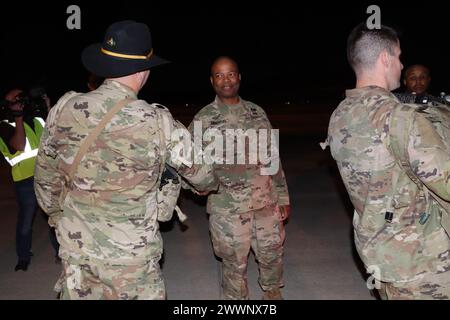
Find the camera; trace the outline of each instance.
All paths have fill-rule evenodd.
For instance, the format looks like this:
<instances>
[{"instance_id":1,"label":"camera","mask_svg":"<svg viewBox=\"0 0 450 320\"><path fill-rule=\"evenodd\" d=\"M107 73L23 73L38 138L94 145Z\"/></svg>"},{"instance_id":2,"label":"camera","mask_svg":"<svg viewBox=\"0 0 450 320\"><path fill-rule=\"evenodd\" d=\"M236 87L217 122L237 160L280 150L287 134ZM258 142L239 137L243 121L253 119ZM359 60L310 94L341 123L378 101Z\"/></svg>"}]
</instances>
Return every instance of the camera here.
<instances>
[{"instance_id":1,"label":"camera","mask_svg":"<svg viewBox=\"0 0 450 320\"><path fill-rule=\"evenodd\" d=\"M0 121L3 120L7 120L11 122L16 114L18 115L17 113L12 110L11 111L11 106L18 103L24 103L25 97L21 93L14 102L9 101L5 99L0 100ZM22 111L18 112L22 115Z\"/></svg>"},{"instance_id":2,"label":"camera","mask_svg":"<svg viewBox=\"0 0 450 320\"><path fill-rule=\"evenodd\" d=\"M33 117L40 117L44 119L47 117L48 109L47 103L45 98L47 95L46 90L41 86L33 86L29 91L28 95L29 99L29 103L30 109L33 113Z\"/></svg>"},{"instance_id":3,"label":"camera","mask_svg":"<svg viewBox=\"0 0 450 320\"><path fill-rule=\"evenodd\" d=\"M9 108L13 105L18 103L23 104L23 117L40 117L45 119L47 115L47 104L45 99L46 93L45 89L41 86L32 86L28 92L23 92L18 95L16 100L13 102L8 101L3 98L0 102L0 120L4 120L6 119L12 121L14 117L20 115L22 112L16 113Z\"/></svg>"}]
</instances>

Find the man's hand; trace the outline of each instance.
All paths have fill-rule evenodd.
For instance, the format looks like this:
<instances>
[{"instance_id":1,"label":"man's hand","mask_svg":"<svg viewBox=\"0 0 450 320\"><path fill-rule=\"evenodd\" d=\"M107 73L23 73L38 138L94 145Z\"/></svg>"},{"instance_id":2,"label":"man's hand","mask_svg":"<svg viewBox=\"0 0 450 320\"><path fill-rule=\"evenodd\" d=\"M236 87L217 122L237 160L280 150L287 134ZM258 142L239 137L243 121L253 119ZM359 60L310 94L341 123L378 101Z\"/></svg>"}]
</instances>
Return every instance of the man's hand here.
<instances>
[{"instance_id":1,"label":"man's hand","mask_svg":"<svg viewBox=\"0 0 450 320\"><path fill-rule=\"evenodd\" d=\"M10 105L10 109L14 118L15 124L14 133L9 142L12 148L17 151L24 151L26 143L26 138L24 124L23 115L24 103L16 102Z\"/></svg>"},{"instance_id":2,"label":"man's hand","mask_svg":"<svg viewBox=\"0 0 450 320\"><path fill-rule=\"evenodd\" d=\"M280 213L281 219L281 221L283 221L287 219L289 217L290 213L290 205L281 205L283 206L279 206Z\"/></svg>"}]
</instances>

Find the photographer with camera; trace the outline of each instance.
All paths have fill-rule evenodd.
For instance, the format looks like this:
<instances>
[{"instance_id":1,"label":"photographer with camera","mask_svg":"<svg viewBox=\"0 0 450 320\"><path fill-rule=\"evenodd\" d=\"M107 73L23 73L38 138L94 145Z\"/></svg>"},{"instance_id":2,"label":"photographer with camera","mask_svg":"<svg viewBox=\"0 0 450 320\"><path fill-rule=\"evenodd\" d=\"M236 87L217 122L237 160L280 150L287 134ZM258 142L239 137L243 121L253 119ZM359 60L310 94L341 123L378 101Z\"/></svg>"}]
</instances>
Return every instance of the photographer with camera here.
<instances>
[{"instance_id":1,"label":"photographer with camera","mask_svg":"<svg viewBox=\"0 0 450 320\"><path fill-rule=\"evenodd\" d=\"M38 206L34 190L34 171L37 152L42 131L45 125L44 119L38 116L39 110L47 108L50 104L49 99L41 98L42 103L37 103L35 97L26 95L21 89L16 88L9 91L5 96L5 100L2 104L3 110L3 116L0 122L0 150L4 156L6 161L11 167L12 176L16 195L16 199L19 207L18 218L16 228L16 251L18 258L18 262L15 267L15 271L21 270L26 271L31 259L32 227L33 222ZM50 230L50 237L52 244L57 253L59 247L58 243L54 234L54 230ZM41 92L41 96L46 94Z\"/></svg>"}]
</instances>

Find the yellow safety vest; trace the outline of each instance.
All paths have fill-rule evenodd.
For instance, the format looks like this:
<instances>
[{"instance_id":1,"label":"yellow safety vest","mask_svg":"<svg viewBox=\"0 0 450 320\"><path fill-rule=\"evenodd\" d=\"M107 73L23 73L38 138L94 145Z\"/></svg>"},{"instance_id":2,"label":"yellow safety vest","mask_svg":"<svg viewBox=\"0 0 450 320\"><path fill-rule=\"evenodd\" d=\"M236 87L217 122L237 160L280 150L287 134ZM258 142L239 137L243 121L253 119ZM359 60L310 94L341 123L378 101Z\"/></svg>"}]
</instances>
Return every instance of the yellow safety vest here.
<instances>
[{"instance_id":1,"label":"yellow safety vest","mask_svg":"<svg viewBox=\"0 0 450 320\"><path fill-rule=\"evenodd\" d=\"M29 125L24 122L26 141L25 149L22 151L17 151L13 154L11 154L6 144L0 136L0 149L6 160L11 166L13 180L16 182L32 177L34 174L35 163L41 136L45 123L43 119L37 117L33 119L34 125L34 131ZM10 123L6 121L5 122L14 127L15 127L15 123Z\"/></svg>"}]
</instances>

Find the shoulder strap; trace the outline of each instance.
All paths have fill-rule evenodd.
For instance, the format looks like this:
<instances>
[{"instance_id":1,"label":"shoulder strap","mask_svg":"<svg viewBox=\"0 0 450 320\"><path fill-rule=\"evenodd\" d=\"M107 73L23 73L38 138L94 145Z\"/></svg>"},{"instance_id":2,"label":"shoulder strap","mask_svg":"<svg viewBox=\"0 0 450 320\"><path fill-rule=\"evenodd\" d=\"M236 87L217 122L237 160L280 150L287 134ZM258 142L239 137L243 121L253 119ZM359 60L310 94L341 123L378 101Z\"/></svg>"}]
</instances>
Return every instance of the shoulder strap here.
<instances>
[{"instance_id":1,"label":"shoulder strap","mask_svg":"<svg viewBox=\"0 0 450 320\"><path fill-rule=\"evenodd\" d=\"M77 153L73 162L70 167L68 175L69 182L73 180L73 177L77 169L80 162L86 153L91 144L95 140L106 125L113 117L116 113L120 111L123 107L135 99L124 99L117 102L115 106L107 112L100 122L89 134L83 141Z\"/></svg>"},{"instance_id":2,"label":"shoulder strap","mask_svg":"<svg viewBox=\"0 0 450 320\"><path fill-rule=\"evenodd\" d=\"M429 206L432 201L437 202L442 209L441 211L441 224L450 238L450 204L436 195L424 184L417 177L414 173L409 163L409 159L407 150L408 144L408 137L413 120L414 119L413 114L416 111L414 107L406 105L401 105L403 106L394 108L391 115L389 133L389 147L395 158L398 163L408 176L418 187L423 194ZM393 190L396 190L397 179L393 184ZM392 199L394 191L392 191Z\"/></svg>"},{"instance_id":3,"label":"shoulder strap","mask_svg":"<svg viewBox=\"0 0 450 320\"><path fill-rule=\"evenodd\" d=\"M409 158L407 150L409 134L412 124L414 118L413 114L415 111L414 107L406 105L395 106L390 117L389 132L389 147L397 162L405 171L409 178L421 189L422 189L423 184L413 172L409 162Z\"/></svg>"},{"instance_id":4,"label":"shoulder strap","mask_svg":"<svg viewBox=\"0 0 450 320\"><path fill-rule=\"evenodd\" d=\"M402 168L410 179L417 185L420 191L423 191L423 183L415 176L409 163L409 158L407 150L408 146L408 138L413 119L414 119L413 114L415 110L412 106L402 105L398 104L392 109L389 121L389 128L388 145L391 152L400 168ZM385 219L387 222L391 223L394 217L394 198L400 173L395 169L392 176L392 184L390 192L387 199Z\"/></svg>"}]
</instances>

